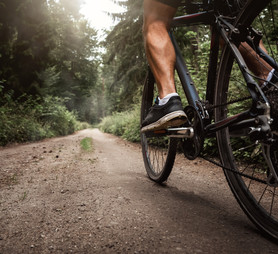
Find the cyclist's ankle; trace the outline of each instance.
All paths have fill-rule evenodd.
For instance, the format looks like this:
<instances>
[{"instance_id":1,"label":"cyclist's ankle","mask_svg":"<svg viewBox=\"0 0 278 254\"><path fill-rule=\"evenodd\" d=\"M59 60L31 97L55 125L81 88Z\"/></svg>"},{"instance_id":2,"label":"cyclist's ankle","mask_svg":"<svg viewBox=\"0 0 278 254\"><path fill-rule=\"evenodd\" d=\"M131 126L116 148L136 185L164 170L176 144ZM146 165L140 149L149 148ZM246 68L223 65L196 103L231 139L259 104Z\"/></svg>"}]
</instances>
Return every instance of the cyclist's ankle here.
<instances>
[{"instance_id":1,"label":"cyclist's ankle","mask_svg":"<svg viewBox=\"0 0 278 254\"><path fill-rule=\"evenodd\" d=\"M268 85L269 83L270 82L274 80L276 75L275 74L275 69L273 69L268 73L267 77L264 82L263 82L261 87L262 89ZM277 80L277 77L276 78Z\"/></svg>"},{"instance_id":2,"label":"cyclist's ankle","mask_svg":"<svg viewBox=\"0 0 278 254\"><path fill-rule=\"evenodd\" d=\"M171 93L167 95L163 98L162 99L158 97L159 104L160 106L164 105L168 102L171 97L176 96L180 96L176 93Z\"/></svg>"}]
</instances>

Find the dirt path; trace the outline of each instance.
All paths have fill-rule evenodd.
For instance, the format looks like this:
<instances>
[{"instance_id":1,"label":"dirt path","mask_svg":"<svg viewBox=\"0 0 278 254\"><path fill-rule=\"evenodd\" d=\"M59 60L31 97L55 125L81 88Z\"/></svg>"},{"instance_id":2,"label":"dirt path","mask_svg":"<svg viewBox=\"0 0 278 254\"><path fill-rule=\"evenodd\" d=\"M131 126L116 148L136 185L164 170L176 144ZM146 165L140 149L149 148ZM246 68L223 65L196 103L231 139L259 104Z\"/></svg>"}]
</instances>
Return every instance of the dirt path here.
<instances>
[{"instance_id":1,"label":"dirt path","mask_svg":"<svg viewBox=\"0 0 278 254\"><path fill-rule=\"evenodd\" d=\"M102 133L96 130L83 130L77 134L66 137L47 140L41 142L0 149L0 253L144 253L278 253L278 246L262 237L249 221L237 205L228 188L221 171L200 159L192 162L185 160L182 156L178 156L174 169L166 186L159 186L148 180L143 165L140 146L123 141L116 137ZM87 136L93 138L94 151L85 153L80 147L80 141Z\"/></svg>"}]
</instances>

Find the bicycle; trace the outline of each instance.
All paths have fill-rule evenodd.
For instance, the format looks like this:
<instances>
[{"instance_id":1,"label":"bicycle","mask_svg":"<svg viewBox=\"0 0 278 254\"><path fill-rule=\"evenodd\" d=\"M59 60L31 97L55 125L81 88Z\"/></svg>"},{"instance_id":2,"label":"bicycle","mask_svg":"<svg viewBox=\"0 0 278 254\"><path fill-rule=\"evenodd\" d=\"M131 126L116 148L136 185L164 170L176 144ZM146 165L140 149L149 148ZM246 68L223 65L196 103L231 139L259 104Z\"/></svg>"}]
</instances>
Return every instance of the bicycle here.
<instances>
[{"instance_id":1,"label":"bicycle","mask_svg":"<svg viewBox=\"0 0 278 254\"><path fill-rule=\"evenodd\" d=\"M150 179L158 183L166 181L172 170L177 150L177 144L181 144L184 154L190 161L200 156L206 138L216 136L220 160L220 163L213 162L222 167L227 180L234 195L242 209L255 225L266 235L277 241L278 237L278 148L278 129L277 98L278 84L269 82L267 88L262 88L261 84L265 81L250 72L238 48L245 41L257 54L255 61L267 62L274 70L278 71L277 57L278 53L278 29L276 25L278 13L278 0L248 0L244 6L239 6L241 1L236 1L231 5L220 5L226 1L213 1L207 0L200 3L193 3L189 6L192 11L188 14L174 18L170 36L176 52L176 64L175 68L188 104L184 109L188 117L188 123L178 128L170 128L163 130L141 133L142 152L147 173ZM201 100L193 82L174 35L178 26L187 26L192 25L209 25L211 29L211 43L205 100ZM154 78L150 69L144 84L141 109L141 122L143 121L152 105L157 92ZM267 51L261 48L260 41L265 42ZM219 46L220 39L225 42L224 48ZM233 12L240 9L239 13Z\"/></svg>"}]
</instances>

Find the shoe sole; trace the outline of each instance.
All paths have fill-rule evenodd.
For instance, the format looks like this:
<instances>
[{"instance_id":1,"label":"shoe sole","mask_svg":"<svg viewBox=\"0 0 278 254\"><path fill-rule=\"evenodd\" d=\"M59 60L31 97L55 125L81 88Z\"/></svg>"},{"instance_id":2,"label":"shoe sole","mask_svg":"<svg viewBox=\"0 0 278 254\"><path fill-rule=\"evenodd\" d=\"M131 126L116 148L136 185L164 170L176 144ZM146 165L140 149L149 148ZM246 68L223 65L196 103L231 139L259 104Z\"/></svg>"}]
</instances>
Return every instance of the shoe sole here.
<instances>
[{"instance_id":1,"label":"shoe sole","mask_svg":"<svg viewBox=\"0 0 278 254\"><path fill-rule=\"evenodd\" d=\"M157 121L142 128L141 130L142 134L144 132L157 130L166 129L170 127L176 127L181 125L187 122L187 117L184 111L180 110L181 111L176 111L168 114L161 118Z\"/></svg>"}]
</instances>

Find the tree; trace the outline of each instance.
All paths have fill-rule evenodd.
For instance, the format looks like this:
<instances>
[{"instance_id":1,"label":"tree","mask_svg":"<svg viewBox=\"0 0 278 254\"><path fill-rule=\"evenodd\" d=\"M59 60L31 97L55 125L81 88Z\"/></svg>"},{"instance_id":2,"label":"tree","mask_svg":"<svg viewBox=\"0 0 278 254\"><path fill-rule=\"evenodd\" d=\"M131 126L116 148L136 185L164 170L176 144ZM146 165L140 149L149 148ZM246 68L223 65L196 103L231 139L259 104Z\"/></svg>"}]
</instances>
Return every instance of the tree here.
<instances>
[{"instance_id":1,"label":"tree","mask_svg":"<svg viewBox=\"0 0 278 254\"><path fill-rule=\"evenodd\" d=\"M142 86L145 74L146 66L142 34L143 15L142 0L129 0L125 1L115 1L126 8L126 12L112 15L114 18L119 20L119 22L107 36L104 44L102 45L106 48L106 53L103 58L104 64L102 71L106 91L106 95L109 99L109 105L107 105L107 109L108 113L115 110L120 111L127 109L137 100L135 95L138 93L138 89ZM104 74L110 73L109 78Z\"/></svg>"},{"instance_id":2,"label":"tree","mask_svg":"<svg viewBox=\"0 0 278 254\"><path fill-rule=\"evenodd\" d=\"M26 92L30 94L35 94L39 93L39 80L36 74L45 68L49 59L49 53L51 45L51 32L48 25L46 2L46 0L38 0L34 1L30 0L2 0L0 3L0 59L0 78L4 83L4 90L13 90L16 96Z\"/></svg>"},{"instance_id":3,"label":"tree","mask_svg":"<svg viewBox=\"0 0 278 254\"><path fill-rule=\"evenodd\" d=\"M15 98L19 97L23 94L39 95L42 99L48 95L58 96L66 99L69 110L85 108L84 104L92 94L97 82L99 61L97 60L98 48L97 35L95 30L91 28L86 20L79 13L81 0L62 0L58 1L54 0L0 0L0 81L4 92L9 92ZM82 111L81 119L84 119L84 115L89 113Z\"/></svg>"},{"instance_id":4,"label":"tree","mask_svg":"<svg viewBox=\"0 0 278 254\"><path fill-rule=\"evenodd\" d=\"M96 84L98 76L98 72L97 69L99 64L97 58L98 51L97 32L89 26L88 22L76 13L72 13L72 8L68 8L66 0L59 3L55 1L49 1L50 17L52 25L52 29L55 35L54 46L50 53L51 59L51 63L48 69L41 75L46 75L44 82L44 87L50 94L58 94L62 97L70 99L67 104L70 109L76 108L84 99L84 97L90 96ZM56 81L49 84L48 82L51 77L56 77Z\"/></svg>"}]
</instances>

